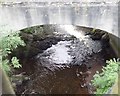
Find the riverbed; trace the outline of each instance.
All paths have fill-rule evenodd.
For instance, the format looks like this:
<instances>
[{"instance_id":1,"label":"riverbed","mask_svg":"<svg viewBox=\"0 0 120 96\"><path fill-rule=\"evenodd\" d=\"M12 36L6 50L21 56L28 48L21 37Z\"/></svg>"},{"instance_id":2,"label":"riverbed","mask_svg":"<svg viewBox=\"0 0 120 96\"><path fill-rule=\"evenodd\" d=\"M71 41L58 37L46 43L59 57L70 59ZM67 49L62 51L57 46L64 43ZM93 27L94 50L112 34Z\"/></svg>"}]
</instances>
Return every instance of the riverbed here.
<instances>
[{"instance_id":1,"label":"riverbed","mask_svg":"<svg viewBox=\"0 0 120 96\"><path fill-rule=\"evenodd\" d=\"M108 47L103 47L102 42L101 40L94 40L89 36L91 35L86 35L84 31L79 29L78 31L75 26L69 25L62 25L55 27L55 28L54 32L53 30L54 36L62 38L58 41L47 48L41 52L39 52L34 56L31 58L22 58L20 61L23 67L15 72L17 74L22 74L20 73L24 72L24 76L30 78L22 82L22 84L18 85L16 85L16 93L21 95L28 94L92 94L94 90L93 86L91 86L91 82L89 82L93 79L93 75L94 75L96 71L101 71L102 66L106 66L106 60L111 59L109 58L114 58L115 56L114 52L110 46ZM44 44L44 41L41 43Z\"/></svg>"}]
</instances>

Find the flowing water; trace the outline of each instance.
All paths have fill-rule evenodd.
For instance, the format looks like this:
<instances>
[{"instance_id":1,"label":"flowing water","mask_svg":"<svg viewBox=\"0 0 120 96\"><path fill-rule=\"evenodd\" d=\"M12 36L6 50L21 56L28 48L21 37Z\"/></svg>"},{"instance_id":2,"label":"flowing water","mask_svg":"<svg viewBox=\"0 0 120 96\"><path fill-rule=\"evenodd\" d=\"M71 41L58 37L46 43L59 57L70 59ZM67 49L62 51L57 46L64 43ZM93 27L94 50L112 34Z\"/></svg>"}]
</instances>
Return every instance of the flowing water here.
<instances>
[{"instance_id":1,"label":"flowing water","mask_svg":"<svg viewBox=\"0 0 120 96\"><path fill-rule=\"evenodd\" d=\"M104 67L106 59L109 59L114 57L115 56L113 51L112 51L111 47L107 48L107 52L106 49L102 49L102 45L100 40L92 40L89 35L85 35L85 32L75 29L75 27L71 25L60 25L57 29L61 29L62 33L58 30L54 32L52 32L58 36L62 36L63 40L60 41L43 51L43 53L39 53L34 57L30 59L21 60L23 67L20 71L21 72L26 72L26 74L30 79L22 84L22 85L17 86L17 90L16 93L21 94L89 94L93 92L92 86L90 84L90 80L93 79L93 76L97 70L100 71L103 65ZM69 37L72 39L67 40L63 38ZM71 36L74 35L75 37Z\"/></svg>"}]
</instances>

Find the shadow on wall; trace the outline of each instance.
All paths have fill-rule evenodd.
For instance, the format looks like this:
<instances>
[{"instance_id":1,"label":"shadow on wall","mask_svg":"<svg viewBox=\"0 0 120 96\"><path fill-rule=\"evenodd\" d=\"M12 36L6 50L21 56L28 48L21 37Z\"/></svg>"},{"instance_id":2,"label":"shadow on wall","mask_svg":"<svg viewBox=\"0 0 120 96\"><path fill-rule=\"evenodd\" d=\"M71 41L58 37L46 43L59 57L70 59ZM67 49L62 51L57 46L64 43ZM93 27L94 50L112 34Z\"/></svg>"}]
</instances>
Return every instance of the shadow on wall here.
<instances>
[{"instance_id":1,"label":"shadow on wall","mask_svg":"<svg viewBox=\"0 0 120 96\"><path fill-rule=\"evenodd\" d=\"M110 43L118 58L119 57L120 59L120 38L115 36L116 35L109 34L110 38Z\"/></svg>"}]
</instances>

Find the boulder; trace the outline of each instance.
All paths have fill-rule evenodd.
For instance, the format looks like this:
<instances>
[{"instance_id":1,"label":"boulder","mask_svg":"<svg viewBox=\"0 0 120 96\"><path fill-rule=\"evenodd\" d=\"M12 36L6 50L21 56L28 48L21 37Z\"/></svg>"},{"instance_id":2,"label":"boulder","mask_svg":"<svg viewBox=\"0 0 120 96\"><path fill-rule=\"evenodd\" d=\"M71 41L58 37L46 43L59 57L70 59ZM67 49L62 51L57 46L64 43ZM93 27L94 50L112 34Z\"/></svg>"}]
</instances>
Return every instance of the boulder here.
<instances>
[{"instance_id":1,"label":"boulder","mask_svg":"<svg viewBox=\"0 0 120 96\"><path fill-rule=\"evenodd\" d=\"M102 31L97 31L93 33L90 37L94 40L101 40L102 36L106 33Z\"/></svg>"}]
</instances>

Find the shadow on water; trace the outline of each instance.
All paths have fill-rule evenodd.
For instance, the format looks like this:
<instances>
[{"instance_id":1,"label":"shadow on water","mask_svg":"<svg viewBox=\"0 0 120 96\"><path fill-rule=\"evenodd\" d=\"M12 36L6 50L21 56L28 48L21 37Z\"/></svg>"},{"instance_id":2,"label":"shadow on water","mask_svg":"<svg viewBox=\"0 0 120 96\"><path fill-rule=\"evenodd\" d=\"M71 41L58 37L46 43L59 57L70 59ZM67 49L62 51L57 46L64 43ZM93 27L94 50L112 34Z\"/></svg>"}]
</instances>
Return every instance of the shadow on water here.
<instances>
[{"instance_id":1,"label":"shadow on water","mask_svg":"<svg viewBox=\"0 0 120 96\"><path fill-rule=\"evenodd\" d=\"M20 74L23 72L25 72L24 76L28 77L28 79L22 81L22 84L18 85L16 82L16 93L19 94L90 94L94 91L90 83L96 71L101 71L102 66L105 66L105 61L108 59L116 57L114 52L111 47L110 47L108 42L105 42L106 39L102 41L100 38L95 40L95 37L93 40L92 34L88 31L91 31L91 29L87 29L82 27L77 26L77 27L70 25L44 25L47 30L45 31L51 31L53 35L48 35L46 38L34 41L38 43L31 42L37 45L39 49L43 49L41 45L44 45L48 47L41 51L37 51L37 55L36 53L32 58L21 58L21 60L20 61L23 67L20 69L15 71L14 74ZM107 45L105 47L102 42ZM29 53L31 52L31 49L27 49L30 50Z\"/></svg>"}]
</instances>

